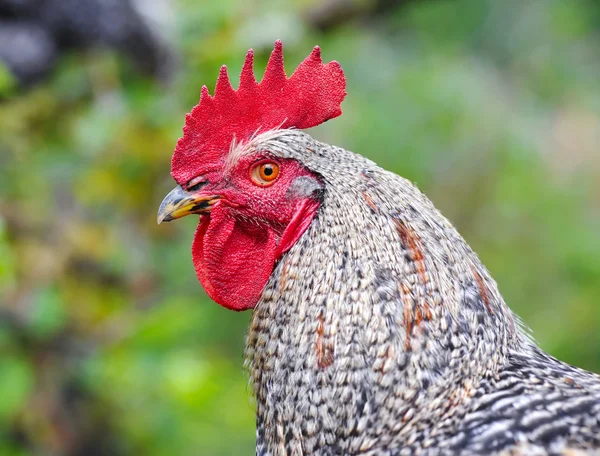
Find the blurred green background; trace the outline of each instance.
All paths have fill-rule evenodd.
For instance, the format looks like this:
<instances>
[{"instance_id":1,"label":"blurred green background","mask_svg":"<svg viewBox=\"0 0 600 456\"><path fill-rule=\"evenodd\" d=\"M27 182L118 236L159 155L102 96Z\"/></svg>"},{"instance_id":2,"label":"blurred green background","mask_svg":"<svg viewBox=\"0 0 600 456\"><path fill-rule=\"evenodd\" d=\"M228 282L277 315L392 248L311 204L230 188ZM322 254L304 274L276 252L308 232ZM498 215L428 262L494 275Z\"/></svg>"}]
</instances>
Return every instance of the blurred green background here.
<instances>
[{"instance_id":1,"label":"blurred green background","mask_svg":"<svg viewBox=\"0 0 600 456\"><path fill-rule=\"evenodd\" d=\"M246 50L252 46L257 53L256 72L260 78L275 38L283 39L288 73L319 43L325 60L339 60L346 73L349 87L343 116L311 131L316 138L356 151L417 183L465 237L495 277L508 304L523 318L544 350L571 363L600 373L600 3L590 0L465 0L377 1L373 0L211 1L176 0L162 3L161 20L154 24L174 52L170 80L158 80L136 69L123 54L102 48L64 53L49 76L34 86L19 87L6 68L0 69L0 455L254 455L254 411L242 364L245 333L250 314L229 312L207 299L194 273L189 250L196 222L192 216L173 224L156 225L157 206L174 184L169 175L171 154L187 113L197 103L203 83L213 90L220 64L227 64L233 80L238 77ZM154 3L138 1L138 8L152 10Z\"/></svg>"}]
</instances>

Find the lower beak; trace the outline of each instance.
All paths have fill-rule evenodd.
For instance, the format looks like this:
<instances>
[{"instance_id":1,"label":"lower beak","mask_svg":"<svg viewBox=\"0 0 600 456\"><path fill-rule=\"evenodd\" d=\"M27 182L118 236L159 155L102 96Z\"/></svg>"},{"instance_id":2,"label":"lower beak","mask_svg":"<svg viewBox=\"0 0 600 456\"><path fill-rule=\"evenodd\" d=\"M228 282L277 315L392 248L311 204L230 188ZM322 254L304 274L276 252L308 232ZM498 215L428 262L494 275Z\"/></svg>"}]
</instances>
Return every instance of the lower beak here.
<instances>
[{"instance_id":1,"label":"lower beak","mask_svg":"<svg viewBox=\"0 0 600 456\"><path fill-rule=\"evenodd\" d=\"M181 186L177 186L164 198L158 210L157 220L158 224L180 218L192 214L199 214L211 212L213 204L221 197L212 195L201 195L188 192L184 190Z\"/></svg>"}]
</instances>

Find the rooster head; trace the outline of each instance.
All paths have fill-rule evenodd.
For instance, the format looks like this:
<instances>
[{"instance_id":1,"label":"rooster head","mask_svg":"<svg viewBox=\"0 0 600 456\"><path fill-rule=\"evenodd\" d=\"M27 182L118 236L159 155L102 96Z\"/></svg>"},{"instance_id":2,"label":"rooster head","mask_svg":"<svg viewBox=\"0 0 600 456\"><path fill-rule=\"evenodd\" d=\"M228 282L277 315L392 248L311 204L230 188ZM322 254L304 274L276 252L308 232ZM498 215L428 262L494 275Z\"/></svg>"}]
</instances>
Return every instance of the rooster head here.
<instances>
[{"instance_id":1,"label":"rooster head","mask_svg":"<svg viewBox=\"0 0 600 456\"><path fill-rule=\"evenodd\" d=\"M241 73L239 88L234 91L229 80L226 67L222 66L213 97L203 85L199 104L187 115L182 137L178 142L173 155L171 173L178 186L165 197L158 210L158 222L173 220L191 214L200 214L200 219L192 246L192 255L197 276L210 297L219 304L234 310L244 310L255 306L276 263L306 231L318 210L322 185L320 177L296 160L281 157L277 152L261 145L259 139L286 129L303 129L313 127L341 114L340 105L346 95L344 74L338 62L323 63L317 46L288 79L285 73L281 41L276 41L262 81L257 84L253 71L253 50L248 51Z\"/></svg>"}]
</instances>

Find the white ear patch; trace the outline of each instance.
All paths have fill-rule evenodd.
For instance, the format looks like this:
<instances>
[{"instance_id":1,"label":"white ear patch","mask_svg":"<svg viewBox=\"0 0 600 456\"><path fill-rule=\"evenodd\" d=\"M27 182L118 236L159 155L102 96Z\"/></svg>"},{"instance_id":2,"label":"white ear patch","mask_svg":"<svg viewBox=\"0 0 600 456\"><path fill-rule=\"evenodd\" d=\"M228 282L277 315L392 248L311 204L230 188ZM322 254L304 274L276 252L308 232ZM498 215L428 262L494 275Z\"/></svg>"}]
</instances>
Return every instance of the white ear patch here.
<instances>
[{"instance_id":1,"label":"white ear patch","mask_svg":"<svg viewBox=\"0 0 600 456\"><path fill-rule=\"evenodd\" d=\"M300 176L295 179L291 184L288 189L286 193L286 198L290 199L294 198L303 197L317 197L321 192L323 188L322 184L316 179L312 177L308 176Z\"/></svg>"}]
</instances>

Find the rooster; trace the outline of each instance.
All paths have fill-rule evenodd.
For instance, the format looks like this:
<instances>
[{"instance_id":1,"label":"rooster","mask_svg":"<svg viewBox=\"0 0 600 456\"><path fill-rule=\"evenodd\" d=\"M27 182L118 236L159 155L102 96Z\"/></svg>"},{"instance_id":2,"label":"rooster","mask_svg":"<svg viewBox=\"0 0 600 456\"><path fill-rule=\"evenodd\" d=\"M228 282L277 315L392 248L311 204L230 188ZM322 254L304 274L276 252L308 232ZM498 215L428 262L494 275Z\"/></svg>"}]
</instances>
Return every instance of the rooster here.
<instances>
[{"instance_id":1,"label":"rooster","mask_svg":"<svg viewBox=\"0 0 600 456\"><path fill-rule=\"evenodd\" d=\"M252 49L246 56L237 90L232 89L225 66L221 68L213 97L204 85L199 103L188 116L173 156L171 173L178 185L160 204L158 223L198 213L199 223L192 246L193 263L200 282L213 300L234 311L253 309L247 340L246 364L257 404L257 455L349 455L600 454L600 376L563 363L537 348L505 303L488 271L451 224L411 182L348 150L318 142L303 131L341 114L340 106L346 94L344 73L336 61L324 64L317 46L288 79L284 71L282 44L277 41L260 84L254 78Z\"/></svg>"}]
</instances>

